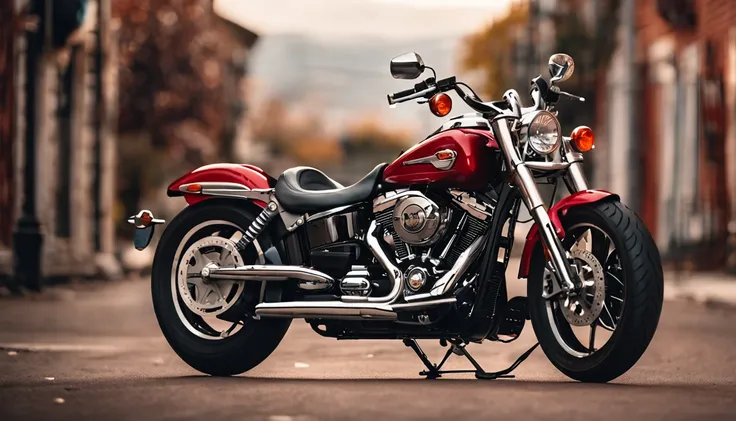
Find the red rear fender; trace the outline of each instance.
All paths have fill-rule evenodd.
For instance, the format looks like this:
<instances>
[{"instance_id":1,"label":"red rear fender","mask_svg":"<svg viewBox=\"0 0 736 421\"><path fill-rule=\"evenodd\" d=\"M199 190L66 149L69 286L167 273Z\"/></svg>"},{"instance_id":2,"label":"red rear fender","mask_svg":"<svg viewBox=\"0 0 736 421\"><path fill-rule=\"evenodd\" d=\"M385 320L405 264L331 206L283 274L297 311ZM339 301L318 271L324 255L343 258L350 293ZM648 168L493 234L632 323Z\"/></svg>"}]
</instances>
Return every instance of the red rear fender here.
<instances>
[{"instance_id":1,"label":"red rear fender","mask_svg":"<svg viewBox=\"0 0 736 421\"><path fill-rule=\"evenodd\" d=\"M598 202L605 200L619 200L619 196L613 193L601 190L584 190L573 194L562 199L548 210L548 214L558 236L563 239L565 233L561 219L572 208ZM540 235L537 225L533 225L527 235L520 262L518 278L527 278L528 276L533 251L537 243L541 241Z\"/></svg>"},{"instance_id":2,"label":"red rear fender","mask_svg":"<svg viewBox=\"0 0 736 421\"><path fill-rule=\"evenodd\" d=\"M168 196L184 196L188 204L192 205L206 199L210 198L211 196L200 195L196 194L186 194L180 190L180 186L191 183L204 182L228 182L241 184L251 189L261 189L274 187L276 180L260 168L252 165L244 164L213 164L200 167L182 176L170 184L167 189ZM265 207L265 203L258 201L254 202L262 207Z\"/></svg>"}]
</instances>

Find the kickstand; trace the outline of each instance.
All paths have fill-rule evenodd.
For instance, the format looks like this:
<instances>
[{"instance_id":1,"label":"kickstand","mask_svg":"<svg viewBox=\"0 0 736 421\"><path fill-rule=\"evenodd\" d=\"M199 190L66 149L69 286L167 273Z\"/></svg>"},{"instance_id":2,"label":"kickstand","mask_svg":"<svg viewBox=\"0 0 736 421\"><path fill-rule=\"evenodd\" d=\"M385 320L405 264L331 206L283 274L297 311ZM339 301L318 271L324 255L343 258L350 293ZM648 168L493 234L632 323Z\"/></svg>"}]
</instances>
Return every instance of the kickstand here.
<instances>
[{"instance_id":1,"label":"kickstand","mask_svg":"<svg viewBox=\"0 0 736 421\"><path fill-rule=\"evenodd\" d=\"M516 376L509 374L514 370L538 347L538 343L525 352L509 367L503 370L496 372L489 372L485 371L466 349L466 344L461 341L450 341L450 347L439 364L432 364L414 338L405 338L403 341L406 346L412 348L427 369L418 374L424 376L428 379L438 379L442 374L461 373L474 373L477 379L491 380L501 378L513 378ZM442 370L441 368L453 353L457 355L461 355L468 359L475 369L459 370ZM447 344L443 339L440 344Z\"/></svg>"}]
</instances>

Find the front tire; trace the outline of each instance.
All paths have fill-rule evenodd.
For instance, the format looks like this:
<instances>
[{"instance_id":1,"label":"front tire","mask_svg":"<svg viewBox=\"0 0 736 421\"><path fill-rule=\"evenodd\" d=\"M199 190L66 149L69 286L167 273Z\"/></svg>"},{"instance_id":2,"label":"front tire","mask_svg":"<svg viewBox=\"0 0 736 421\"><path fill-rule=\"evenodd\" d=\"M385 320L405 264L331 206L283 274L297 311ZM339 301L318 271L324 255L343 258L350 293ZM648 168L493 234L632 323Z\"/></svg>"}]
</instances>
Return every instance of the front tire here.
<instances>
[{"instance_id":1,"label":"front tire","mask_svg":"<svg viewBox=\"0 0 736 421\"><path fill-rule=\"evenodd\" d=\"M160 327L168 343L184 362L200 372L215 376L229 376L243 373L258 365L273 352L287 332L291 319L270 319L256 320L246 317L233 333L218 338L217 331L206 325L201 317L189 310L177 292L176 284L172 289L172 284L177 282L176 274L183 257L183 251L200 239L210 234L202 228L215 221L222 227L232 227L232 231L244 232L255 218L252 212L227 202L208 200L185 209L170 223L163 235L156 251L152 271L152 294L154 309ZM255 264L246 260L245 264Z\"/></svg>"},{"instance_id":2,"label":"front tire","mask_svg":"<svg viewBox=\"0 0 736 421\"><path fill-rule=\"evenodd\" d=\"M542 297L546 262L542 247L538 245L533 255L527 289L532 324L543 351L555 367L570 378L584 382L608 382L627 372L645 352L656 331L663 303L663 276L659 252L649 232L635 213L619 202L601 202L570 210L563 220L566 236L562 243L567 247L582 241L586 229L590 234L592 253L600 263L605 281L605 296L600 314L590 325L590 344L586 345L577 338L569 321L569 313L566 308ZM612 331L609 340L600 348L595 347L596 327ZM579 326L586 321L581 317L574 320ZM597 237L599 246L594 242ZM601 241L607 246L600 246Z\"/></svg>"}]
</instances>

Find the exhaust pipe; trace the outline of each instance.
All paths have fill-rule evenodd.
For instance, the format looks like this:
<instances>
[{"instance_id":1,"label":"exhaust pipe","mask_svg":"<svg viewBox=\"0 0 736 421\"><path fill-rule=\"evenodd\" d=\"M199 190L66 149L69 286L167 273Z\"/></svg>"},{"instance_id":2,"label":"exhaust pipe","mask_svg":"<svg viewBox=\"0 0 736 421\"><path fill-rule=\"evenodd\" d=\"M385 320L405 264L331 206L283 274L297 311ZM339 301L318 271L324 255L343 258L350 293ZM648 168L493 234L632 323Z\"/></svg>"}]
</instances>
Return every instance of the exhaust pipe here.
<instances>
[{"instance_id":1,"label":"exhaust pipe","mask_svg":"<svg viewBox=\"0 0 736 421\"><path fill-rule=\"evenodd\" d=\"M256 306L256 315L263 317L315 318L326 319L353 320L397 320L397 312L419 310L449 304L456 304L456 297L451 297L437 300L404 304L362 303L334 301L310 302L306 301L271 303L261 303Z\"/></svg>"},{"instance_id":2,"label":"exhaust pipe","mask_svg":"<svg viewBox=\"0 0 736 421\"><path fill-rule=\"evenodd\" d=\"M297 266L279 265L248 265L231 268L223 268L211 269L208 275L209 279L216 280L255 281L284 281L292 279L297 280L299 288L309 290L322 290L331 288L334 283L333 278L328 275L316 270L309 268Z\"/></svg>"}]
</instances>

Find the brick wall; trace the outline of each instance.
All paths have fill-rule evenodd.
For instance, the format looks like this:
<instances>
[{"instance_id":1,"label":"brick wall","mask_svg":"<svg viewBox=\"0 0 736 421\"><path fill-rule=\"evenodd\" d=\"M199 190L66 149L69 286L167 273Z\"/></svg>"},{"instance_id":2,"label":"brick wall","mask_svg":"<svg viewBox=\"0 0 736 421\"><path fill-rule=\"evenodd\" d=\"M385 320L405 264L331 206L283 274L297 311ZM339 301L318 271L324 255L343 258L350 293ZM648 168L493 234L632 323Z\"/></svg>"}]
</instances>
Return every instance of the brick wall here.
<instances>
[{"instance_id":1,"label":"brick wall","mask_svg":"<svg viewBox=\"0 0 736 421\"><path fill-rule=\"evenodd\" d=\"M674 28L662 18L657 8L658 0L640 0L636 2L637 61L643 64L644 71L639 82L638 91L644 109L641 114L642 160L644 168L641 215L649 227L670 230L680 228L662 222L662 217L676 205L678 214L682 212L680 202L684 198L676 195L673 203L654 199L654 192L663 192L673 180L667 178L667 170L663 171L665 150L675 137L680 140L677 147L686 146L699 152L696 171L698 183L697 196L687 199L704 215L695 215L705 221L703 227L717 233L725 232L729 205L726 199L726 163L722 153L725 149L722 138L718 147L720 154L713 162L707 161L704 144L701 96L697 103L699 134L694 138L682 134L682 125L675 121L683 116L682 94L693 84L702 85L702 78L707 75L722 75L725 69L728 32L736 26L736 0L694 0L696 23L693 28ZM673 67L675 81L663 83L657 74L658 69L666 67L653 58L653 45L671 42L674 48ZM676 133L664 134L662 125L671 124L661 118L668 113L661 110L663 90L671 91L677 100L677 112L671 115ZM686 71L686 48L697 52L698 70L697 79L685 81L683 76ZM713 54L709 61L705 60L708 43L712 48ZM678 189L690 180L679 179L675 176L674 183L680 183ZM732 117L727 119L726 124L735 124ZM688 159L688 152L683 152L681 159ZM692 219L694 214L686 214L685 219ZM685 207L687 212L692 212L689 203ZM735 110L726 110L732 115Z\"/></svg>"}]
</instances>

